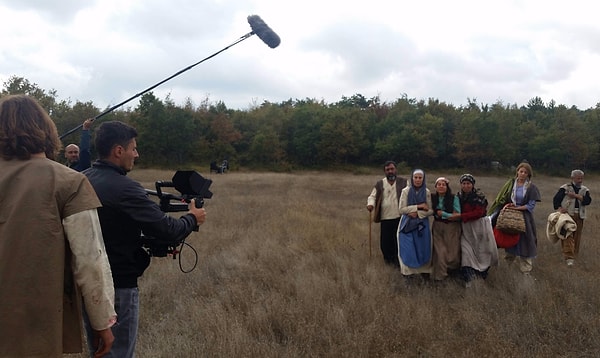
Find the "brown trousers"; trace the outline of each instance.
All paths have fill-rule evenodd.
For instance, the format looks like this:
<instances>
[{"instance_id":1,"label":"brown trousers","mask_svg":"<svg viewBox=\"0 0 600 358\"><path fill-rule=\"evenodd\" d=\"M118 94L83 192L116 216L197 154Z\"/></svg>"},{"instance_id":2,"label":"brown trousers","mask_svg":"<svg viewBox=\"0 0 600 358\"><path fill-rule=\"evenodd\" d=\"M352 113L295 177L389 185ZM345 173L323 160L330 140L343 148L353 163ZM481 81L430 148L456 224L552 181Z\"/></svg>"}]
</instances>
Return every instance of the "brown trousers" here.
<instances>
[{"instance_id":1,"label":"brown trousers","mask_svg":"<svg viewBox=\"0 0 600 358\"><path fill-rule=\"evenodd\" d=\"M580 218L579 213L574 213L576 214L571 215L577 226L577 230L568 238L564 240L561 240L562 253L565 260L570 259L576 259L579 252L580 246L584 219Z\"/></svg>"}]
</instances>

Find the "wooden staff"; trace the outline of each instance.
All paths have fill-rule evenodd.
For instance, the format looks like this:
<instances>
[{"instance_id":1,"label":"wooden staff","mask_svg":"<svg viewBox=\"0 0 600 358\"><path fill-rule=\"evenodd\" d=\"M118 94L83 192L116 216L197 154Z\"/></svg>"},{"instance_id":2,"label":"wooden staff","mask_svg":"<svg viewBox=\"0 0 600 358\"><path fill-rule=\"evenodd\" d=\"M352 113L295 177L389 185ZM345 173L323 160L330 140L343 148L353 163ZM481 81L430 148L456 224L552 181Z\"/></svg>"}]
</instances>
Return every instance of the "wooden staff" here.
<instances>
[{"instance_id":1,"label":"wooden staff","mask_svg":"<svg viewBox=\"0 0 600 358\"><path fill-rule=\"evenodd\" d=\"M372 255L372 247L371 243L372 239L372 211L369 211L369 256L371 259Z\"/></svg>"}]
</instances>

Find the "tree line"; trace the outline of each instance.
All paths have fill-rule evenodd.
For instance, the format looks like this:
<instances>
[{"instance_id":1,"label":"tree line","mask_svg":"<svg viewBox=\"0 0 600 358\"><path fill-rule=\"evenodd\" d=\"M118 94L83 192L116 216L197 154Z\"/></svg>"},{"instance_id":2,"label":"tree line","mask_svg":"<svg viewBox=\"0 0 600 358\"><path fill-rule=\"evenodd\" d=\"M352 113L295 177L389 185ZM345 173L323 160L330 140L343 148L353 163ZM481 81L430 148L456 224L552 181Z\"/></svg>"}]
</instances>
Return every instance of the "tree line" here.
<instances>
[{"instance_id":1,"label":"tree line","mask_svg":"<svg viewBox=\"0 0 600 358\"><path fill-rule=\"evenodd\" d=\"M600 168L600 102L593 108L582 110L553 102L545 103L537 96L521 106L499 102L489 105L467 98L467 105L456 106L436 99L418 100L404 95L392 102L381 102L378 97L367 98L359 93L332 103L308 98L272 103L268 101L245 110L230 109L221 101L211 102L206 98L196 105L190 98L179 106L168 96L164 99L157 98L151 91L141 96L135 108L116 109L96 121L118 120L131 124L139 133L138 147L142 166L157 167L207 166L210 161L226 159L234 166L273 170L312 169L359 166L378 166L390 159L410 168L444 169L451 168L484 169L493 166L512 166L525 159L544 172L561 175L574 168L596 170ZM60 135L102 112L93 103L60 99L54 89L46 90L24 78L13 76L4 83L0 96L23 93L36 97L55 121ZM79 133L75 132L62 139L64 144L79 142Z\"/></svg>"}]
</instances>

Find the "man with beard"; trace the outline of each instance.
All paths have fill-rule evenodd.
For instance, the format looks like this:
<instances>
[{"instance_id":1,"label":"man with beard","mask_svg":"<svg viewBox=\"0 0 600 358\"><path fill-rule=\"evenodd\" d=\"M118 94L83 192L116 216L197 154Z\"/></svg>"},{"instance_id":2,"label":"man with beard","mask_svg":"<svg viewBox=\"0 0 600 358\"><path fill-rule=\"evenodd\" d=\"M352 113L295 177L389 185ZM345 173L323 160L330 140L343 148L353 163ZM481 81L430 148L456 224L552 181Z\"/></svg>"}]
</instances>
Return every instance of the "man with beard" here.
<instances>
[{"instance_id":1,"label":"man with beard","mask_svg":"<svg viewBox=\"0 0 600 358\"><path fill-rule=\"evenodd\" d=\"M397 231L400 218L399 205L399 201L402 190L406 185L406 179L397 176L397 166L395 162L390 160L385 162L384 167L385 178L376 182L372 191L367 200L367 210L371 213L374 209L373 221L380 224L380 246L385 263L399 267L398 249L397 242Z\"/></svg>"}]
</instances>

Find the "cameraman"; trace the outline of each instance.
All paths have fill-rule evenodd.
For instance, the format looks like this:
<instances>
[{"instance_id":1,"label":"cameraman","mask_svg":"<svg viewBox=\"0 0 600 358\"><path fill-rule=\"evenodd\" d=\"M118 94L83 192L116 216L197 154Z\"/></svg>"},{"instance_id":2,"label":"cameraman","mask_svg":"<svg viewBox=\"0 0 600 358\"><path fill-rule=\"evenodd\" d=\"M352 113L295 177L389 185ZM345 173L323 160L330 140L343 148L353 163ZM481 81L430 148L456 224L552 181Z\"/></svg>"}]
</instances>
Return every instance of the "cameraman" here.
<instances>
[{"instance_id":1,"label":"cameraman","mask_svg":"<svg viewBox=\"0 0 600 358\"><path fill-rule=\"evenodd\" d=\"M82 172L88 177L102 204L98 211L101 226L115 286L115 307L119 319L113 330L115 341L109 356L123 358L134 357L138 326L139 310L139 294L137 280L143 273L150 263L150 257L142 247L141 233L158 238L177 240L190 234L197 226L205 222L206 214L204 208L196 208L193 199L189 206L189 212L177 219L165 214L155 202L150 199L142 185L126 176L133 168L135 159L139 157L136 141L137 131L132 127L119 121L109 121L100 125L96 132L95 145L99 159L93 163L92 167Z\"/></svg>"}]
</instances>

